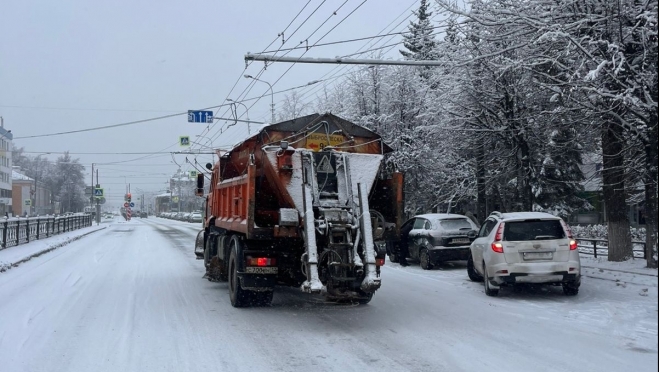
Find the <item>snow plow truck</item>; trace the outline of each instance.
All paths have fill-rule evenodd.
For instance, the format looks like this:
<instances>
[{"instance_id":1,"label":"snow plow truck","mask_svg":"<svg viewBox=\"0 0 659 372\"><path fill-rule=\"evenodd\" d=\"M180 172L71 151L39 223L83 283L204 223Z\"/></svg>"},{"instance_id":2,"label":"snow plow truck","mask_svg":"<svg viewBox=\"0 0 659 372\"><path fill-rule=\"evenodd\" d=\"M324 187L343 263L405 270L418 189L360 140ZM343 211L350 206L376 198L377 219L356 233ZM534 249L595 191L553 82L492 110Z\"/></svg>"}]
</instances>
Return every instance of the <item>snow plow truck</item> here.
<instances>
[{"instance_id":1,"label":"snow plow truck","mask_svg":"<svg viewBox=\"0 0 659 372\"><path fill-rule=\"evenodd\" d=\"M326 112L269 125L227 152L218 154L219 160L214 164L205 164L210 173L209 191L204 195L204 181L209 175L198 174L196 194L205 197L204 229L197 236L195 250L196 258L205 260L206 278L212 281L228 281L231 305L235 307L267 305L272 301L274 288L281 285L298 287L306 293L324 294L329 300L368 303L381 285L380 268L384 264L388 244L396 244L403 216L403 174L385 169L384 156L393 150L374 132Z\"/></svg>"}]
</instances>

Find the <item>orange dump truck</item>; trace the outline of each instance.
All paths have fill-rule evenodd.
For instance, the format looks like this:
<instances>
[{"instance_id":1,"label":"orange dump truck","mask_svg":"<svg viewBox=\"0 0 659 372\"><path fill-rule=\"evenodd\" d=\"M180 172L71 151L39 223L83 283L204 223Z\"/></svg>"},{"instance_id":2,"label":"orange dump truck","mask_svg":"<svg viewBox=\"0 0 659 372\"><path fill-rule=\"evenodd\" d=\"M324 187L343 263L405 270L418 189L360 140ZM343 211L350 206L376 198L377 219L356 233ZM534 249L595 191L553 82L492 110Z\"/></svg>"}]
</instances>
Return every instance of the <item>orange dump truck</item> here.
<instances>
[{"instance_id":1,"label":"orange dump truck","mask_svg":"<svg viewBox=\"0 0 659 372\"><path fill-rule=\"evenodd\" d=\"M197 257L204 260L209 280L228 281L231 304L236 307L270 304L276 285L295 286L308 293L323 293L331 300L347 300L367 304L381 285L380 266L384 265L387 245L397 242L403 213L403 174L396 172L387 172L384 168L384 155L392 151L376 133L331 114L311 115L266 126L261 131L222 155L216 163L205 165L211 172L209 192L206 197L204 229L198 235L195 250ZM202 195L204 176L199 175L196 194Z\"/></svg>"}]
</instances>

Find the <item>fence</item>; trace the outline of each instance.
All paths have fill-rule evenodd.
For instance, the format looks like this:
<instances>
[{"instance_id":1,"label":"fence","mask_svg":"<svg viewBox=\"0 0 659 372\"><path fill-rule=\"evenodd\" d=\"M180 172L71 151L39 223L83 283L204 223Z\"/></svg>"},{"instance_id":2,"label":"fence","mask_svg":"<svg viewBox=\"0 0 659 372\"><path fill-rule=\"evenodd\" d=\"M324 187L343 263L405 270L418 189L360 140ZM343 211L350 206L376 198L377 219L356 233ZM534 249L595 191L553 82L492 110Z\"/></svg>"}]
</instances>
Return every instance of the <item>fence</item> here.
<instances>
[{"instance_id":1,"label":"fence","mask_svg":"<svg viewBox=\"0 0 659 372\"><path fill-rule=\"evenodd\" d=\"M579 253L590 254L597 258L599 254L601 256L608 256L608 240L598 239L576 238L578 242ZM633 249L633 258L646 258L645 242L636 241L632 241Z\"/></svg>"},{"instance_id":2,"label":"fence","mask_svg":"<svg viewBox=\"0 0 659 372\"><path fill-rule=\"evenodd\" d=\"M1 242L0 249L3 249L32 241L49 237L58 234L90 226L92 225L92 218L91 214L84 214L80 213L72 215L56 217L52 216L21 218L0 218L0 234Z\"/></svg>"}]
</instances>

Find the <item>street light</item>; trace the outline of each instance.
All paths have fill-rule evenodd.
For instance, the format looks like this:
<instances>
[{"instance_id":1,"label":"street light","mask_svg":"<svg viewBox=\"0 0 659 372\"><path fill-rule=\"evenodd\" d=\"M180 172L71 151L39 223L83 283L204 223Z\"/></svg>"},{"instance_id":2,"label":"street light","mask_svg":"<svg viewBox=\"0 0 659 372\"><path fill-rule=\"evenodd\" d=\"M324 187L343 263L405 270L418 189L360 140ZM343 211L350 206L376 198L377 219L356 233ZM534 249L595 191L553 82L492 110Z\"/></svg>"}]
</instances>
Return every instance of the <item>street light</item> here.
<instances>
[{"instance_id":1,"label":"street light","mask_svg":"<svg viewBox=\"0 0 659 372\"><path fill-rule=\"evenodd\" d=\"M275 120L274 99L274 92L271 84L265 81L264 81L247 74L243 76L246 78L251 79L265 83L268 85L271 92L271 114L272 118L271 119L272 123L270 124L274 124Z\"/></svg>"},{"instance_id":2,"label":"street light","mask_svg":"<svg viewBox=\"0 0 659 372\"><path fill-rule=\"evenodd\" d=\"M38 216L38 196L39 192L38 187L38 181L40 174L40 169L39 158L43 155L47 155L52 153L48 152L45 152L47 153L42 153L38 154L35 158L35 161L37 165L37 171L35 174L35 188L34 207L34 211Z\"/></svg>"},{"instance_id":3,"label":"street light","mask_svg":"<svg viewBox=\"0 0 659 372\"><path fill-rule=\"evenodd\" d=\"M226 100L233 103L235 106L235 104L239 104L245 107L247 118L248 131L248 135L251 134L250 124L249 119L249 114L248 107L243 103L239 101L234 101L233 99L227 98ZM273 121L274 119L274 113L273 115Z\"/></svg>"}]
</instances>

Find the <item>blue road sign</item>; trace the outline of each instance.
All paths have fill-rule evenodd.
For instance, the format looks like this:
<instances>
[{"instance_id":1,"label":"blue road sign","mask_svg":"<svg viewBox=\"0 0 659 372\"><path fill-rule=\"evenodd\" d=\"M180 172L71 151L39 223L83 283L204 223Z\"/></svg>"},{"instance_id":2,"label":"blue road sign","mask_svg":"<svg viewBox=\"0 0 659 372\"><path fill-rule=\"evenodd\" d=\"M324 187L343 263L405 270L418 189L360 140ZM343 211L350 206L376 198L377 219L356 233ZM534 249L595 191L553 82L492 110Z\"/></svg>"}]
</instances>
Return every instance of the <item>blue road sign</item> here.
<instances>
[{"instance_id":1,"label":"blue road sign","mask_svg":"<svg viewBox=\"0 0 659 372\"><path fill-rule=\"evenodd\" d=\"M129 205L131 208L135 206L135 203L131 202Z\"/></svg>"},{"instance_id":2,"label":"blue road sign","mask_svg":"<svg viewBox=\"0 0 659 372\"><path fill-rule=\"evenodd\" d=\"M188 110L188 122L197 123L212 123L213 121L213 111L202 111Z\"/></svg>"},{"instance_id":3,"label":"blue road sign","mask_svg":"<svg viewBox=\"0 0 659 372\"><path fill-rule=\"evenodd\" d=\"M102 188L95 188L93 192L94 192L94 197L103 197L104 195L104 189Z\"/></svg>"}]
</instances>

